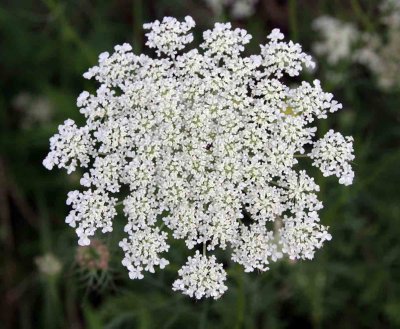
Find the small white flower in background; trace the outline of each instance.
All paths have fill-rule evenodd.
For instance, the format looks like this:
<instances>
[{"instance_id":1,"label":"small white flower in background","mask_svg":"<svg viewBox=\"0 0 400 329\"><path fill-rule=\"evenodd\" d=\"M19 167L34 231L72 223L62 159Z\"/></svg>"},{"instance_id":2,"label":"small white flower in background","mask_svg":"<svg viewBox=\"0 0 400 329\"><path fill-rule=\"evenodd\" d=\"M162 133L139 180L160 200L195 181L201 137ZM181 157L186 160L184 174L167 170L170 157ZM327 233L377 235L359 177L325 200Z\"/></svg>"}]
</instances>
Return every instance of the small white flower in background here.
<instances>
[{"instance_id":1,"label":"small white flower in background","mask_svg":"<svg viewBox=\"0 0 400 329\"><path fill-rule=\"evenodd\" d=\"M378 85L384 90L389 90L400 87L400 36L400 2L396 0L386 0L381 3L380 8L380 15L379 19L386 29L386 35L375 33L367 32L363 34L362 45L358 51L354 55L354 60L369 68L370 70L377 78Z\"/></svg>"},{"instance_id":2,"label":"small white flower in background","mask_svg":"<svg viewBox=\"0 0 400 329\"><path fill-rule=\"evenodd\" d=\"M383 0L380 5L380 10L382 14L382 18L381 19L383 23L393 28L400 28L400 1L398 0Z\"/></svg>"},{"instance_id":3,"label":"small white flower in background","mask_svg":"<svg viewBox=\"0 0 400 329\"><path fill-rule=\"evenodd\" d=\"M37 266L40 273L50 276L54 276L60 273L61 269L62 269L62 265L60 261L56 256L51 253L46 253L45 255L39 256L35 258L35 262Z\"/></svg>"},{"instance_id":4,"label":"small white flower in background","mask_svg":"<svg viewBox=\"0 0 400 329\"><path fill-rule=\"evenodd\" d=\"M232 17L240 19L246 18L252 16L255 12L255 8L258 2L258 0L230 0L231 12Z\"/></svg>"},{"instance_id":5,"label":"small white flower in background","mask_svg":"<svg viewBox=\"0 0 400 329\"><path fill-rule=\"evenodd\" d=\"M34 95L27 92L21 92L13 99L12 104L15 109L22 114L21 117L21 124L22 128L27 129L31 128L36 125L42 125L50 122L52 118L54 110L54 105L49 98L44 95Z\"/></svg>"},{"instance_id":6,"label":"small white flower in background","mask_svg":"<svg viewBox=\"0 0 400 329\"><path fill-rule=\"evenodd\" d=\"M255 8L257 4L258 0L204 0L207 4L217 16L221 15L224 10L228 10L228 11L233 18L242 19L247 18L253 15L255 11Z\"/></svg>"},{"instance_id":7,"label":"small white flower in background","mask_svg":"<svg viewBox=\"0 0 400 329\"><path fill-rule=\"evenodd\" d=\"M319 17L313 22L313 26L320 36L320 41L314 43L313 48L315 54L321 57L325 57L327 61L333 68L328 77L332 82L339 83L343 80L343 75L334 67L341 61L346 61L350 63L358 63L364 65L374 74L381 89L387 91L400 87L400 15L400 2L397 0L382 0L377 8L378 12L377 17L373 17L372 22L380 23L384 30L380 32L363 31L354 25L329 16L323 16Z\"/></svg>"},{"instance_id":8,"label":"small white flower in background","mask_svg":"<svg viewBox=\"0 0 400 329\"><path fill-rule=\"evenodd\" d=\"M349 163L353 158L352 140L337 133L329 133L322 139L317 139L316 121L342 108L330 93L325 93L317 79L311 84L304 81L298 86L286 86L282 77L299 75L303 68L315 66L311 57L303 52L299 44L283 41L284 35L278 30L273 30L259 54L245 57L241 54L252 37L243 29L232 29L231 24L216 23L213 30L204 31L204 41L199 48L184 52L184 46L193 39L190 29L195 22L188 16L183 23L168 17L145 26L148 31L148 46L156 50L157 58L133 54L131 45L116 46L114 54L101 53L98 65L88 70L83 76L97 80L100 86L94 95L85 91L78 97L77 104L86 119L86 126L78 128L72 120L67 120L50 142L51 151L43 164L50 169L55 165L71 172L78 167L88 168L81 180L81 185L89 189L83 192L71 191L66 202L73 207L65 222L76 228L80 245L88 245L96 231L111 232L117 204L121 203L127 220L124 230L127 236L119 244L125 254L122 264L126 266L132 279L140 279L148 272L167 266L169 262L163 255L170 249L168 239L183 239L189 249L197 249L180 271L172 288L195 298L211 297L218 298L226 291L226 272L215 256L207 254L218 248L232 250L232 261L241 264L246 272L268 270L270 264L285 256L295 259L310 259L330 236L326 227L319 222L318 211L323 207L317 196L319 187L306 171L299 169L298 161L307 161L320 168L325 175L336 175L342 184L351 184L354 175Z\"/></svg>"},{"instance_id":9,"label":"small white flower in background","mask_svg":"<svg viewBox=\"0 0 400 329\"><path fill-rule=\"evenodd\" d=\"M349 59L352 55L352 51L356 42L359 38L360 34L356 27L352 23L347 23L333 17L327 16L322 16L313 21L313 29L320 34L321 40L314 43L313 48L314 51L317 55L326 57L329 64L334 65L338 63L339 61Z\"/></svg>"}]
</instances>

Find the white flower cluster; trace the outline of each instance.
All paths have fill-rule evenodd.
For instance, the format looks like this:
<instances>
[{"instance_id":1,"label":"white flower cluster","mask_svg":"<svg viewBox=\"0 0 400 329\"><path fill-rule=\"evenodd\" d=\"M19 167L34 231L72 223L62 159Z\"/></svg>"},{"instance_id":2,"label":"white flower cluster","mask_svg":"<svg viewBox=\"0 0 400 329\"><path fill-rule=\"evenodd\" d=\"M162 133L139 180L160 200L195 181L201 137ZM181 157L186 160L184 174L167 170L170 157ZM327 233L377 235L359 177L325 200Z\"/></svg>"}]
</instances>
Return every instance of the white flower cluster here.
<instances>
[{"instance_id":1,"label":"white flower cluster","mask_svg":"<svg viewBox=\"0 0 400 329\"><path fill-rule=\"evenodd\" d=\"M215 300L222 296L227 289L227 287L224 283L226 279L226 273L223 268L222 264L217 263L215 255L208 257L200 254L197 250L193 258L189 256L187 263L177 272L181 278L176 280L173 284L173 291L182 291L183 294L200 299L203 297L213 297Z\"/></svg>"},{"instance_id":2,"label":"white flower cluster","mask_svg":"<svg viewBox=\"0 0 400 329\"><path fill-rule=\"evenodd\" d=\"M141 230L128 231L129 239L123 239L119 244L125 253L125 257L121 263L129 269L129 277L132 279L141 279L144 277L142 273L143 270L153 273L155 272L154 267L156 265L162 269L170 263L164 258L160 258L158 254L169 250L169 246L166 242L167 238L167 232L160 232L160 228L147 227Z\"/></svg>"},{"instance_id":3,"label":"white flower cluster","mask_svg":"<svg viewBox=\"0 0 400 329\"><path fill-rule=\"evenodd\" d=\"M315 252L330 236L317 217L322 204L317 198L318 186L305 170L299 170L298 161L307 161L320 168L325 175L335 174L343 184L350 184L353 177L348 161L353 159L351 140L333 132L317 140L315 120L326 118L328 114L341 108L331 94L323 91L319 81L288 87L281 78L299 75L304 66L313 66L310 56L303 53L300 45L282 41L284 35L273 29L259 55L244 57L241 52L252 37L244 30L232 28L230 24L216 24L213 30L205 31L200 48L184 52L183 47L192 37L189 30L195 23L188 16L183 23L171 17L145 26L150 29L148 45L160 55L156 58L133 54L129 45L116 46L114 54L104 53L100 55L99 64L85 73L84 77L96 79L100 85L95 95L84 91L79 97L77 103L86 119L86 126L79 128L68 119L51 140L51 151L43 164L50 169L55 165L73 171L77 166L90 167L81 179L81 185L88 188L85 192L71 191L66 202L73 207L66 221L77 230L80 245L88 245L96 230L111 231L117 204L122 203L127 222L124 229L127 235L119 244L126 255L122 262L132 279L142 279L144 271L153 272L156 266L164 268L169 262L161 255L169 250L168 236L184 240L189 249L203 249L203 253L196 252L179 271L180 278L175 281L173 288L195 298L210 297L217 298L224 294L226 274L222 264L207 253L219 248L232 250L232 260L242 265L247 272L268 270L270 264L286 255L293 259L312 258Z\"/></svg>"},{"instance_id":4,"label":"white flower cluster","mask_svg":"<svg viewBox=\"0 0 400 329\"><path fill-rule=\"evenodd\" d=\"M327 134L321 139L316 142L313 149L310 154L310 157L314 160L313 165L317 166L320 169L324 176L336 175L339 179L339 183L346 185L352 184L354 173L349 162L350 161L354 160L353 149L353 138L349 136L343 137L340 133L336 133L332 130L329 130Z\"/></svg>"},{"instance_id":5,"label":"white flower cluster","mask_svg":"<svg viewBox=\"0 0 400 329\"><path fill-rule=\"evenodd\" d=\"M238 239L232 243L233 251L232 256L232 260L244 266L245 272L251 272L257 269L261 271L265 271L269 269L267 265L268 265L270 261L274 262L282 257L282 253L278 250L273 231L268 231L265 225L254 224L248 227L242 225L240 229L239 239Z\"/></svg>"},{"instance_id":6,"label":"white flower cluster","mask_svg":"<svg viewBox=\"0 0 400 329\"><path fill-rule=\"evenodd\" d=\"M90 157L95 155L93 142L90 137L89 132L89 126L78 128L73 120L69 119L64 122L64 125L59 125L59 133L50 138L50 147L51 151L47 156L43 162L43 165L50 170L56 165L60 168L64 168L67 169L68 173L75 171L77 166L87 167L90 161Z\"/></svg>"},{"instance_id":7,"label":"white flower cluster","mask_svg":"<svg viewBox=\"0 0 400 329\"><path fill-rule=\"evenodd\" d=\"M144 29L150 30L150 32L146 34L148 40L145 44L151 48L156 48L158 56L159 54L164 53L171 56L176 54L180 50L184 49L185 45L193 41L193 35L189 32L195 25L195 23L191 16L186 16L184 24L171 17L164 17L163 21L161 22L157 20L152 23L143 24Z\"/></svg>"},{"instance_id":8,"label":"white flower cluster","mask_svg":"<svg viewBox=\"0 0 400 329\"><path fill-rule=\"evenodd\" d=\"M379 23L383 28L381 32L373 31L363 31L354 25L329 16L323 16L316 19L313 25L315 29L321 35L321 40L314 44L313 49L316 54L326 58L329 64L334 66L343 60L364 65L374 74L380 87L384 90L389 90L400 87L400 64L400 0L383 0L379 7L379 15L377 19L374 16L373 21ZM329 76L335 80L337 76L333 70Z\"/></svg>"},{"instance_id":9,"label":"white flower cluster","mask_svg":"<svg viewBox=\"0 0 400 329\"><path fill-rule=\"evenodd\" d=\"M258 0L204 0L217 16L221 15L222 12L227 9L230 14L233 18L242 19L249 17L253 15L255 11L255 7L257 4Z\"/></svg>"},{"instance_id":10,"label":"white flower cluster","mask_svg":"<svg viewBox=\"0 0 400 329\"><path fill-rule=\"evenodd\" d=\"M66 218L66 223L73 227L77 227L76 232L79 239L78 243L82 246L89 245L90 241L89 237L94 235L96 230L101 227L102 233L111 232L112 230L112 220L116 213L115 206L116 202L116 198L110 196L104 191L100 189L83 191L82 193L78 191L72 191L68 193L67 204L72 206L72 210Z\"/></svg>"}]
</instances>

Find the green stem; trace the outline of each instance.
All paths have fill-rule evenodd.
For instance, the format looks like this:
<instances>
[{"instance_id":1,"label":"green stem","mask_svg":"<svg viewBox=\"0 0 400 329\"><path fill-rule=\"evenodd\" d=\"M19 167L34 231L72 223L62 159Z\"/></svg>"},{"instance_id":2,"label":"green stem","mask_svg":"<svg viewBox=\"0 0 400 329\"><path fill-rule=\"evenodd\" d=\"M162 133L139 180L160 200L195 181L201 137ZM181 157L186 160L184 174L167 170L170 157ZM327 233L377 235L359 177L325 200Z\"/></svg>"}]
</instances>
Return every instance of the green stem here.
<instances>
[{"instance_id":1,"label":"green stem","mask_svg":"<svg viewBox=\"0 0 400 329\"><path fill-rule=\"evenodd\" d=\"M268 184L270 184L284 189L288 189L285 187L284 187L277 183L273 181L269 181Z\"/></svg>"},{"instance_id":2,"label":"green stem","mask_svg":"<svg viewBox=\"0 0 400 329\"><path fill-rule=\"evenodd\" d=\"M237 315L237 319L235 329L239 329L243 328L244 320L245 305L245 301L244 282L243 273L240 268L238 268L239 270L240 271L236 272L237 276L238 287L237 298L237 309L236 313Z\"/></svg>"},{"instance_id":3,"label":"green stem","mask_svg":"<svg viewBox=\"0 0 400 329\"><path fill-rule=\"evenodd\" d=\"M373 23L370 21L368 16L364 11L358 0L350 0L351 6L356 16L361 22L366 29L370 32L373 32L375 29Z\"/></svg>"},{"instance_id":4,"label":"green stem","mask_svg":"<svg viewBox=\"0 0 400 329\"><path fill-rule=\"evenodd\" d=\"M142 36L143 14L143 4L142 0L133 0L133 9L132 7L133 15L133 47L136 53L141 53L142 49L143 36Z\"/></svg>"},{"instance_id":5,"label":"green stem","mask_svg":"<svg viewBox=\"0 0 400 329\"><path fill-rule=\"evenodd\" d=\"M68 21L64 14L64 11L60 3L54 0L42 0L54 18L58 19L63 37L67 40L75 44L80 51L81 51L90 64L96 61L96 56L90 47L88 47L84 41L80 37L78 33L76 32Z\"/></svg>"},{"instance_id":6,"label":"green stem","mask_svg":"<svg viewBox=\"0 0 400 329\"><path fill-rule=\"evenodd\" d=\"M293 41L297 41L298 39L298 30L297 11L297 0L289 0L289 23L291 35L291 38Z\"/></svg>"},{"instance_id":7,"label":"green stem","mask_svg":"<svg viewBox=\"0 0 400 329\"><path fill-rule=\"evenodd\" d=\"M199 323L199 329L206 329L207 327L207 318L209 306L209 301L205 301L205 306L204 304L201 316Z\"/></svg>"}]
</instances>

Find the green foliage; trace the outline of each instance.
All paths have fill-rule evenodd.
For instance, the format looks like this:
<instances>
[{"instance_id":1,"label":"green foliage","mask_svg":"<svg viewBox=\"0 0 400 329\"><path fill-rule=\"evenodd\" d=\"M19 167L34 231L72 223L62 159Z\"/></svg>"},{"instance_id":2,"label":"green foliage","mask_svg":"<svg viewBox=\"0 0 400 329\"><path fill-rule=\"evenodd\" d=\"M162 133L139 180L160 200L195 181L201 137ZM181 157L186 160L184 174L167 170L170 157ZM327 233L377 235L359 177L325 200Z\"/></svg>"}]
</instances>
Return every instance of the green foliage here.
<instances>
[{"instance_id":1,"label":"green foliage","mask_svg":"<svg viewBox=\"0 0 400 329\"><path fill-rule=\"evenodd\" d=\"M137 282L130 281L120 263L121 253L115 246L122 231L121 223L105 243L110 249L109 266L99 272L82 272L76 259L77 244L74 232L63 222L68 210L65 202L66 192L78 186L80 175L46 171L41 164L48 148L48 139L56 130L57 125L67 118L82 120L75 106L75 99L82 89L92 90L93 86L81 77L82 73L96 62L97 54L125 41L132 42L136 51L143 49L142 23L168 15L180 17L190 13L202 27L210 27L215 20L202 1L84 0L3 1L0 7L0 242L2 250L0 265L2 304L0 308L2 328L103 328L112 329L135 328L307 328L400 328L400 207L399 192L400 176L399 125L400 93L396 91L385 93L379 90L373 78L354 65L344 64L340 69L345 78L341 84L333 85L324 80L328 71L325 63L321 63L316 74L344 105L344 109L321 127L336 126L344 133L355 137L355 185L348 187L339 186L332 180L323 183L321 197L325 205L322 215L322 222L330 227L333 240L317 253L314 261L276 264L266 273L243 274L239 266L229 265L229 291L218 301L194 301L171 291L170 287L177 270L175 266ZM288 1L269 7L274 1L260 1L254 18L233 22L248 29L254 35L249 51L255 51L272 27L279 26L308 49L315 36L310 31L310 20L321 13L348 17L358 24L372 29L374 1ZM51 103L48 121L32 121L27 128L26 119L41 112L41 107L28 106L21 108L15 101L21 93L44 97ZM49 274L36 265L35 259L50 252L63 265L60 272ZM183 264L184 256L178 242L170 252L175 264Z\"/></svg>"}]
</instances>

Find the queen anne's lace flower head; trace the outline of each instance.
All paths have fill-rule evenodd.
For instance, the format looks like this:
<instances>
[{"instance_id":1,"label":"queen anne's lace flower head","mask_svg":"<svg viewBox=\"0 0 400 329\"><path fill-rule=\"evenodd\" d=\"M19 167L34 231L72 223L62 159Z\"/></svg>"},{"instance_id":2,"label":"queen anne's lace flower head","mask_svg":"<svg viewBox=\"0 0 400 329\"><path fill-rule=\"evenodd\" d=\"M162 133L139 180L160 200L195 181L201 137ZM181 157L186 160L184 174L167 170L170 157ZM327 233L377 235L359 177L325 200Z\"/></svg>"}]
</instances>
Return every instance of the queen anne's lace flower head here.
<instances>
[{"instance_id":1,"label":"queen anne's lace flower head","mask_svg":"<svg viewBox=\"0 0 400 329\"><path fill-rule=\"evenodd\" d=\"M319 222L318 211L323 207L317 196L319 188L314 179L298 166L299 161L307 161L321 169L324 175L336 175L343 184L351 184L354 175L348 162L354 159L351 138L332 132L317 140L315 119L322 119L341 108L330 93L325 93L317 79L311 84L304 81L297 86L286 86L282 77L299 75L304 66L312 67L314 63L298 44L283 41L283 33L274 29L259 54L246 57L241 54L252 37L243 29L232 29L231 24L216 24L214 29L204 32L201 47L184 52L184 46L192 40L190 30L195 24L189 16L182 23L171 17L144 26L148 29L148 46L155 49L159 56L155 58L133 54L131 45L116 46L114 54L104 53L99 56L99 64L84 74L85 78L97 80L100 85L95 95L85 91L78 97L77 104L86 119L86 126L79 128L68 119L51 140L51 150L43 164L50 169L54 166L65 168L70 172L79 167L89 167L80 182L87 190L69 192L67 203L73 207L66 220L76 231L81 245L88 245L96 231L109 232L119 204L127 219L124 229L127 236L119 243L125 255L122 262L132 279L142 279L145 272L152 272L169 264L165 254L169 249L169 238L183 239L189 249L195 249L194 254L179 271L179 276L172 288L195 298L209 297L218 298L225 292L226 272L214 255L206 255L218 248L232 250L232 260L242 265L245 271L266 271L272 263L285 256L292 258L312 258L315 252L330 236L325 226Z\"/></svg>"}]
</instances>

